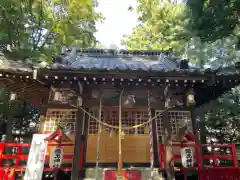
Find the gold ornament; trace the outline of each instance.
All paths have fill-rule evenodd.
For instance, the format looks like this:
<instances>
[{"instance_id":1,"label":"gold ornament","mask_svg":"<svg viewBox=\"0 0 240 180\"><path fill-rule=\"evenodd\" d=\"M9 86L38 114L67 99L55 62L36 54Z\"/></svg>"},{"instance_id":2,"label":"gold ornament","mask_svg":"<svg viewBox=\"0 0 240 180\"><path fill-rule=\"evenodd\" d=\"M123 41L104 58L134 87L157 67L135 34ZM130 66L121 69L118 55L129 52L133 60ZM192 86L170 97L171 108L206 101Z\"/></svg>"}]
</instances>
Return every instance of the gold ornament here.
<instances>
[{"instance_id":1,"label":"gold ornament","mask_svg":"<svg viewBox=\"0 0 240 180\"><path fill-rule=\"evenodd\" d=\"M121 139L124 139L125 134L124 131L121 131L120 134Z\"/></svg>"}]
</instances>

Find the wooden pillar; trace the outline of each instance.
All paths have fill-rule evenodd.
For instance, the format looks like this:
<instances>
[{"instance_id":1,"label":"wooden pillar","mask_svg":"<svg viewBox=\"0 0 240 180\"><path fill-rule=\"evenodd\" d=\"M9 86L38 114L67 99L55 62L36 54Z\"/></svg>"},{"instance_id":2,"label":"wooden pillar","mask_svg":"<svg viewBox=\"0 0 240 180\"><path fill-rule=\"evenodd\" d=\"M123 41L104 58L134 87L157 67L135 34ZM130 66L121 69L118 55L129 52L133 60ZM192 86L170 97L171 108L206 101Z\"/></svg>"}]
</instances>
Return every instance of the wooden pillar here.
<instances>
[{"instance_id":1,"label":"wooden pillar","mask_svg":"<svg viewBox=\"0 0 240 180\"><path fill-rule=\"evenodd\" d=\"M199 108L195 108L191 110L191 116L193 132L196 137L196 142L201 144L205 144L206 143L205 130L205 125L203 109L200 106Z\"/></svg>"},{"instance_id":2,"label":"wooden pillar","mask_svg":"<svg viewBox=\"0 0 240 180\"><path fill-rule=\"evenodd\" d=\"M75 134L74 151L74 156L72 164L72 171L71 180L81 180L85 177L83 176L84 172L82 167L81 170L79 166L80 159L80 155L81 147L84 143L85 139L84 135L82 134L84 118L84 112L80 109L78 107L76 123ZM84 92L86 92L86 89L84 89L82 95L81 93L82 101L82 108L86 107L85 106L85 99L83 96ZM81 171L81 175L80 173ZM84 157L84 154L83 155Z\"/></svg>"},{"instance_id":3,"label":"wooden pillar","mask_svg":"<svg viewBox=\"0 0 240 180\"><path fill-rule=\"evenodd\" d=\"M197 110L198 109L194 108L192 109L191 110L191 115L192 127L193 133L196 138L196 142L199 142L199 138L198 127L198 115Z\"/></svg>"},{"instance_id":4,"label":"wooden pillar","mask_svg":"<svg viewBox=\"0 0 240 180\"><path fill-rule=\"evenodd\" d=\"M171 125L168 113L168 111L164 111L162 116L163 120L164 132L164 138L165 156L165 166L167 175L167 179L169 180L173 180L175 179L174 162L173 154L172 139L173 138Z\"/></svg>"},{"instance_id":5,"label":"wooden pillar","mask_svg":"<svg viewBox=\"0 0 240 180\"><path fill-rule=\"evenodd\" d=\"M80 157L81 147L82 143L83 145L83 140L84 138L82 134L83 116L84 118L83 114L84 114L82 110L78 109L77 114L76 124L75 133L74 151L74 156L72 164L72 171L71 180L74 180L83 179L82 175L80 178L79 173L81 170L79 166Z\"/></svg>"},{"instance_id":6,"label":"wooden pillar","mask_svg":"<svg viewBox=\"0 0 240 180\"><path fill-rule=\"evenodd\" d=\"M152 126L153 140L153 144L154 160L154 167L159 167L159 162L158 147L159 143L158 142L157 131L156 122L156 118L152 120ZM152 111L152 118L155 114L155 113L154 109L150 110Z\"/></svg>"},{"instance_id":7,"label":"wooden pillar","mask_svg":"<svg viewBox=\"0 0 240 180\"><path fill-rule=\"evenodd\" d=\"M6 136L6 141L9 142L13 142L13 136L12 132L13 126L13 114L12 110L13 111L12 107L12 103L13 102L9 101L9 104L7 112L7 121Z\"/></svg>"},{"instance_id":8,"label":"wooden pillar","mask_svg":"<svg viewBox=\"0 0 240 180\"><path fill-rule=\"evenodd\" d=\"M83 128L85 129L83 129L84 143L83 141L84 145L83 160L83 167L85 170L86 166L87 161L86 163L87 152L88 136L89 120L89 116L87 115L85 115L84 124Z\"/></svg>"},{"instance_id":9,"label":"wooden pillar","mask_svg":"<svg viewBox=\"0 0 240 180\"><path fill-rule=\"evenodd\" d=\"M47 111L47 106L49 102L49 98L51 94L51 90L50 85L47 89L47 91L45 95L42 99L42 103L40 109L40 120L39 129L39 133L43 133L44 129L45 117L46 119Z\"/></svg>"},{"instance_id":10,"label":"wooden pillar","mask_svg":"<svg viewBox=\"0 0 240 180\"><path fill-rule=\"evenodd\" d=\"M205 124L205 115L203 107L199 107L198 109L197 107L197 113L199 120L198 125L200 140L201 144L205 144L207 143L206 140L206 131L205 127L206 129Z\"/></svg>"}]
</instances>

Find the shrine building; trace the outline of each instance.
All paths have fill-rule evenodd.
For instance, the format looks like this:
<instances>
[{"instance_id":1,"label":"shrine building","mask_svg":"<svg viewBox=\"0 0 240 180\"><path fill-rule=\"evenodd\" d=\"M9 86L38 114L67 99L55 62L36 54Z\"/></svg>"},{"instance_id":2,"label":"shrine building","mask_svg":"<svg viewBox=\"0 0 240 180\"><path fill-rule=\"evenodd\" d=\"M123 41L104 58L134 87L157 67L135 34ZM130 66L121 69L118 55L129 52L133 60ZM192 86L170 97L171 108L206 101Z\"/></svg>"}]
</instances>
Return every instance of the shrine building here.
<instances>
[{"instance_id":1,"label":"shrine building","mask_svg":"<svg viewBox=\"0 0 240 180\"><path fill-rule=\"evenodd\" d=\"M206 144L204 133L204 127L200 122L204 122L204 114L202 107L207 103L232 89L240 83L240 67L238 63L230 67L215 69L205 69L194 66L186 60L175 59L169 51L141 51L85 49L64 48L62 54L54 58L52 65L41 62L33 65L14 61L2 62L0 69L0 83L18 97L30 103L41 111L39 133L54 133L59 127L69 137L74 145L73 147L64 147L64 153L73 154L74 159L63 159L63 167L70 167L72 172L72 179L95 178L96 174L104 179L104 170L135 169L141 172L141 179L150 179L148 171L152 169L160 170L165 168L161 167L162 158L160 145L166 143L166 137L171 135L173 143L181 144L177 136L185 136L179 131L184 128L184 133L191 133L195 136L194 143L201 144ZM8 124L7 138L11 142L11 120ZM180 146L173 148L175 153L180 151Z\"/></svg>"}]
</instances>

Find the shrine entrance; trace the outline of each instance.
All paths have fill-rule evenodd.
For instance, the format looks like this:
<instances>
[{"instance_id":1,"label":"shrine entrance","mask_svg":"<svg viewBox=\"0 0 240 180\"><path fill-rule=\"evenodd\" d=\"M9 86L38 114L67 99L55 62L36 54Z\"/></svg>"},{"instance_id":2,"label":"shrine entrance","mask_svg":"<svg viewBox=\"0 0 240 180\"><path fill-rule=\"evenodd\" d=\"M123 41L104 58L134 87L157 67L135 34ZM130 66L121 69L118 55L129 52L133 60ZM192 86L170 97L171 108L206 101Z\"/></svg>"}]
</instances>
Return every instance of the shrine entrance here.
<instances>
[{"instance_id":1,"label":"shrine entrance","mask_svg":"<svg viewBox=\"0 0 240 180\"><path fill-rule=\"evenodd\" d=\"M135 129L124 130L124 136L122 140L123 162L128 163L150 163L149 140L149 131L147 126L143 126ZM118 160L118 132L113 129L105 128L100 129L99 152L99 163L116 163ZM88 116L88 135L87 152L86 159L87 163L96 163L96 154L98 139L99 124L95 120ZM132 126L143 123L148 121L148 117L149 119L147 108L143 109L138 108L126 108L122 110L122 118L123 126ZM177 135L177 130L182 121L187 120L187 125L189 130L192 131L192 126L191 115L190 111L172 110L168 112L170 121L172 127L173 135ZM101 115L101 119L102 121L112 125L118 126L118 109L115 107L103 107ZM163 132L163 120L161 115L156 117L156 132L158 141L162 140ZM92 108L90 112L93 116L97 117L99 112L99 108ZM180 147L174 147L174 152L180 152ZM159 110L155 110L155 115L159 114L163 111Z\"/></svg>"},{"instance_id":2,"label":"shrine entrance","mask_svg":"<svg viewBox=\"0 0 240 180\"><path fill-rule=\"evenodd\" d=\"M122 141L123 162L128 163L150 163L149 143L149 139L148 130L146 127L140 127L135 129L125 130ZM116 163L118 160L118 132L112 129L105 128L100 130L101 131L99 143L100 144L99 149L99 163ZM88 122L89 122L88 144L87 149L87 163L96 163L96 153L98 137L97 136L99 129L98 123L90 118ZM136 124L140 124L148 120L148 112L144 109L123 109L122 116L123 126L132 126ZM102 121L112 125L118 126L118 110L115 108L105 108L102 112ZM98 110L96 109L92 109L92 114L97 116Z\"/></svg>"}]
</instances>

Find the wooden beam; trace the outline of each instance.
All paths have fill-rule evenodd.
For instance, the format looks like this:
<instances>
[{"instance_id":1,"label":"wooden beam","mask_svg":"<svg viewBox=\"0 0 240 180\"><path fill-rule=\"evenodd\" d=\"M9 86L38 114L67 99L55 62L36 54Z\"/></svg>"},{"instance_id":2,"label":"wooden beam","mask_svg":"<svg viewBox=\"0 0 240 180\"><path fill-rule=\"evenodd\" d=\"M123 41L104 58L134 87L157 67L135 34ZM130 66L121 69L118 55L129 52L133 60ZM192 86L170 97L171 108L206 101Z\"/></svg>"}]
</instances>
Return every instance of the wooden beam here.
<instances>
[{"instance_id":1,"label":"wooden beam","mask_svg":"<svg viewBox=\"0 0 240 180\"><path fill-rule=\"evenodd\" d=\"M159 167L160 162L159 161L158 146L159 148L158 144L159 145L157 134L156 119L157 118L153 119L151 123L152 123L152 128L153 140L153 144L154 160L154 167ZM151 109L152 113L151 113L153 117L155 114L155 113L154 109Z\"/></svg>"},{"instance_id":2,"label":"wooden beam","mask_svg":"<svg viewBox=\"0 0 240 180\"><path fill-rule=\"evenodd\" d=\"M206 130L205 123L205 117L204 119L205 115L204 112L203 107L200 107L196 109L196 112L198 116L199 120L198 124L199 134L200 137L199 137L201 144L205 144L207 143L206 140L206 132L205 134Z\"/></svg>"},{"instance_id":3,"label":"wooden beam","mask_svg":"<svg viewBox=\"0 0 240 180\"><path fill-rule=\"evenodd\" d=\"M50 90L50 86L48 89L48 93L47 96L43 97L42 103L40 109L40 126L39 130L41 134L44 130L44 126L45 120L42 118L45 118L47 114L47 108L45 108L45 105L49 104L48 103L48 99Z\"/></svg>"},{"instance_id":4,"label":"wooden beam","mask_svg":"<svg viewBox=\"0 0 240 180\"><path fill-rule=\"evenodd\" d=\"M87 152L88 136L89 120L89 116L85 114L84 124L82 132L83 134L84 140L83 138L84 142L84 146L83 161L83 169L80 173L84 174L84 178L85 176L86 164L87 164L86 160Z\"/></svg>"},{"instance_id":5,"label":"wooden beam","mask_svg":"<svg viewBox=\"0 0 240 180\"><path fill-rule=\"evenodd\" d=\"M13 124L13 118L12 107L12 103L14 102L9 101L9 105L7 113L7 125L6 134L6 138L7 142L12 143L13 141L13 136L12 132Z\"/></svg>"}]
</instances>

